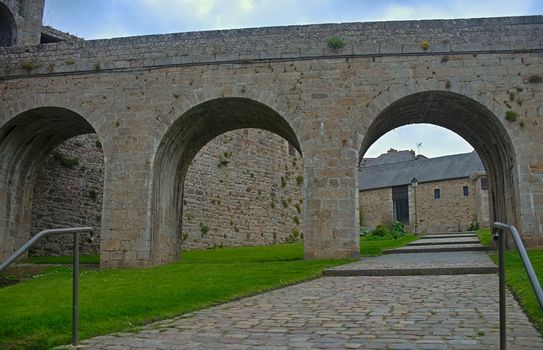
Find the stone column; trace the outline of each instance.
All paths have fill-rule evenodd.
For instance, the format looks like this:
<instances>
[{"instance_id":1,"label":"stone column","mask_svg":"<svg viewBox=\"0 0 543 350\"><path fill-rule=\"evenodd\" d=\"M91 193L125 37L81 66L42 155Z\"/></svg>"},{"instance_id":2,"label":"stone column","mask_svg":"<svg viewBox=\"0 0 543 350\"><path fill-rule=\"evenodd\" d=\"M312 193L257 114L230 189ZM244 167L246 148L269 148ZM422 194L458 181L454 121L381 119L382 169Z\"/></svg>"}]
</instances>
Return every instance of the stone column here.
<instances>
[{"instance_id":1,"label":"stone column","mask_svg":"<svg viewBox=\"0 0 543 350\"><path fill-rule=\"evenodd\" d=\"M149 147L144 137L127 136L136 133L135 129L120 128L115 134L108 134L103 136L103 147L105 159L104 194L100 253L102 267L144 267L153 265L152 248L153 250L152 238L148 229L151 218L147 209L148 205L150 184Z\"/></svg>"},{"instance_id":2,"label":"stone column","mask_svg":"<svg viewBox=\"0 0 543 350\"><path fill-rule=\"evenodd\" d=\"M336 140L322 144L331 146L327 148L310 149L305 152L304 165L304 171L306 180L304 213L304 254L306 259L342 258L359 256L359 215L358 211L357 160L358 155L357 150L352 147L353 142L339 141L341 147L337 147ZM339 138L340 131L332 129L332 133Z\"/></svg>"}]
</instances>

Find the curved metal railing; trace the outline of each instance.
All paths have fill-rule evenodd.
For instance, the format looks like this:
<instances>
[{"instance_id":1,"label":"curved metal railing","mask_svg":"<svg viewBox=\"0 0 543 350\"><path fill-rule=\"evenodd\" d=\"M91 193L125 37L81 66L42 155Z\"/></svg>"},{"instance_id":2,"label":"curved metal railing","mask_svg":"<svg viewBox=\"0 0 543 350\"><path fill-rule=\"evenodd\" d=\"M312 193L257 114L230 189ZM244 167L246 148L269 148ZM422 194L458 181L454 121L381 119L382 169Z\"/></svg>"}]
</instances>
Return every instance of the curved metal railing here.
<instances>
[{"instance_id":1,"label":"curved metal railing","mask_svg":"<svg viewBox=\"0 0 543 350\"><path fill-rule=\"evenodd\" d=\"M493 232L494 240L498 240L499 268L499 290L500 324L500 350L506 350L506 314L505 291L505 254L506 246L504 232L509 231L512 235L517 249L520 255L522 262L527 273L541 309L543 310L543 292L537 276L534 270L520 236L517 230L514 226L498 222L493 222Z\"/></svg>"},{"instance_id":2,"label":"curved metal railing","mask_svg":"<svg viewBox=\"0 0 543 350\"><path fill-rule=\"evenodd\" d=\"M93 229L90 227L79 227L75 228L49 229L40 232L33 237L20 248L0 264L0 272L10 265L19 257L24 253L37 241L41 238L48 235L73 233L73 270L72 321L72 345L77 347L78 339L78 296L79 274L79 234L85 232L91 232L91 241L93 238L92 233Z\"/></svg>"}]
</instances>

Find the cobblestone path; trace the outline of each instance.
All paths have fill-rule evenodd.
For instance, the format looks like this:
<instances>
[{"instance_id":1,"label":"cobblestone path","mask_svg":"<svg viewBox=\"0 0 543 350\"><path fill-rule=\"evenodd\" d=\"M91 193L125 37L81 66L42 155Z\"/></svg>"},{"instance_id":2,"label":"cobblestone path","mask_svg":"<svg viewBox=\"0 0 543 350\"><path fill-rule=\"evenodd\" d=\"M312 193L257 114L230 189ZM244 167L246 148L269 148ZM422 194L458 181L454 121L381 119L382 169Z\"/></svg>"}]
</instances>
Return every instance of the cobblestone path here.
<instances>
[{"instance_id":1,"label":"cobblestone path","mask_svg":"<svg viewBox=\"0 0 543 350\"><path fill-rule=\"evenodd\" d=\"M496 274L466 274L458 275L325 277L181 316L177 318L150 324L136 334L124 333L98 337L82 342L86 349L114 350L173 349L430 349L499 349L498 278ZM512 295L508 293L507 300L509 349L543 349L543 340L523 313ZM471 252L467 255L476 254L473 261L486 265L490 263L486 252ZM414 256L424 259L425 254L411 254L409 263L420 267ZM382 258L384 265L393 265L390 257ZM434 267L438 260L435 256L427 262ZM406 254L396 254L398 265ZM453 253L445 253L444 258Z\"/></svg>"}]
</instances>

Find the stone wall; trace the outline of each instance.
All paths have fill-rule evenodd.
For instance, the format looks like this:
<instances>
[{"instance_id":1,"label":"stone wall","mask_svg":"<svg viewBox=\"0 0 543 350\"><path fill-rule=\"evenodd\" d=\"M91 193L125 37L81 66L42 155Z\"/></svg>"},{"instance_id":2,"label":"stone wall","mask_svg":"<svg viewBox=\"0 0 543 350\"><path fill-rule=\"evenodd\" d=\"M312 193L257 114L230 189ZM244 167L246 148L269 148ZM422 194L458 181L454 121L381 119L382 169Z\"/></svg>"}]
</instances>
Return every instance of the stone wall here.
<instances>
[{"instance_id":1,"label":"stone wall","mask_svg":"<svg viewBox=\"0 0 543 350\"><path fill-rule=\"evenodd\" d=\"M475 204L475 187L471 181L467 178L425 183L419 183L417 190L417 204L418 232L446 232L465 231L472 223L477 222ZM414 230L415 216L415 209L413 188L409 185L409 200L410 226ZM434 189L440 189L440 198L435 200L434 195ZM468 186L469 196L463 196L463 186Z\"/></svg>"},{"instance_id":2,"label":"stone wall","mask_svg":"<svg viewBox=\"0 0 543 350\"><path fill-rule=\"evenodd\" d=\"M185 183L182 235L182 249L273 244L301 236L302 208L303 162L299 154L291 148L291 155L287 141L272 133L256 129L244 129L226 133L218 137L204 147L193 161L189 169Z\"/></svg>"},{"instance_id":3,"label":"stone wall","mask_svg":"<svg viewBox=\"0 0 543 350\"><path fill-rule=\"evenodd\" d=\"M81 226L89 226L94 228L95 239L92 243L82 239L81 250L82 254L95 254L99 252L102 209L104 173L104 160L101 143L94 133L73 138L59 145L47 158L36 180L33 195L31 236L45 229ZM42 239L30 250L30 255L70 255L72 251L72 235L54 235Z\"/></svg>"},{"instance_id":4,"label":"stone wall","mask_svg":"<svg viewBox=\"0 0 543 350\"><path fill-rule=\"evenodd\" d=\"M0 63L5 75L25 75L30 72L21 66L21 60L33 65L32 73L70 73L75 71L124 70L136 67L157 67L201 64L238 63L246 64L263 60L279 60L306 59L327 56L348 56L379 55L460 54L473 51L524 50L541 48L541 16L517 17L383 22L328 24L257 28L181 33L59 43L23 48L8 48L0 56ZM339 50L328 47L327 38L336 36L345 40L345 46ZM431 46L424 48L420 44L426 40Z\"/></svg>"},{"instance_id":5,"label":"stone wall","mask_svg":"<svg viewBox=\"0 0 543 350\"><path fill-rule=\"evenodd\" d=\"M489 198L488 183L487 181L487 186L484 190L482 187L482 180L489 181L486 175L476 173L470 178L475 188L475 204L477 219L477 221L480 227L489 227L490 225Z\"/></svg>"},{"instance_id":6,"label":"stone wall","mask_svg":"<svg viewBox=\"0 0 543 350\"><path fill-rule=\"evenodd\" d=\"M303 161L298 153L282 138L272 133L256 129L243 129L223 134L206 145L193 160L185 181L182 232L182 249L259 245L271 244L301 238L302 181ZM92 226L95 230L96 238L93 243L84 242L81 249L83 253L99 254L103 185L103 156L97 135L91 134L70 139L56 148L48 158L37 179L33 194L32 234L48 228L83 226ZM31 255L48 255L71 254L71 236L51 236L40 242L32 251Z\"/></svg>"},{"instance_id":7,"label":"stone wall","mask_svg":"<svg viewBox=\"0 0 543 350\"><path fill-rule=\"evenodd\" d=\"M390 188L381 188L383 189L378 189L366 191L361 191L359 199L361 209L360 214L362 215L361 220L361 227L374 228L378 225L393 220L392 192Z\"/></svg>"}]
</instances>

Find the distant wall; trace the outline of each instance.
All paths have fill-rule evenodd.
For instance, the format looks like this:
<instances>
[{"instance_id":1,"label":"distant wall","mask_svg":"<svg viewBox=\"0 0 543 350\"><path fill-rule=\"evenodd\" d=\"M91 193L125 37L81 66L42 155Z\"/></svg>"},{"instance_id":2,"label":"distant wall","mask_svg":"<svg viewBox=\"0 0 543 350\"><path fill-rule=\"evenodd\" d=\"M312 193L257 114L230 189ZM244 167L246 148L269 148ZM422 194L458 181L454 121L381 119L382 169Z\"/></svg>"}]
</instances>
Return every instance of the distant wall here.
<instances>
[{"instance_id":1,"label":"distant wall","mask_svg":"<svg viewBox=\"0 0 543 350\"><path fill-rule=\"evenodd\" d=\"M302 212L302 184L303 162L299 154L292 147L289 155L288 142L273 133L256 129L244 129L223 134L206 145L192 162L186 179L184 193L183 230L183 248L188 249L222 246L241 246L267 244L283 242L293 236L293 231L301 232Z\"/></svg>"},{"instance_id":2,"label":"distant wall","mask_svg":"<svg viewBox=\"0 0 543 350\"><path fill-rule=\"evenodd\" d=\"M473 223L477 221L477 215L475 205L475 187L471 181L466 178L443 181L424 183L420 183L417 188L417 205L418 227L418 232L444 232L465 231ZM415 210L413 192L413 188L409 185L410 226L414 226ZM440 189L440 198L435 200L434 195L434 189ZM463 186L468 186L468 195L464 197L463 192Z\"/></svg>"},{"instance_id":3,"label":"distant wall","mask_svg":"<svg viewBox=\"0 0 543 350\"><path fill-rule=\"evenodd\" d=\"M284 139L270 132L254 129L243 129L223 134L206 145L198 154L191 164L185 183L182 233L183 249L273 244L291 239L301 232L302 185L303 161L300 156ZM97 136L93 134L73 138L60 145L48 158L35 184L32 213L32 234L52 227L92 226L97 236L93 243L82 242L82 253L99 253L99 240L102 205L103 179L103 157ZM72 236L53 236L43 240L32 250L31 255L53 255L70 254L72 249Z\"/></svg>"},{"instance_id":4,"label":"distant wall","mask_svg":"<svg viewBox=\"0 0 543 350\"><path fill-rule=\"evenodd\" d=\"M80 226L92 226L97 237L91 244L82 240L81 252L85 254L96 254L99 250L100 241L99 237L102 211L103 185L104 173L103 175L104 162L100 142L95 134L77 136L58 146L47 159L36 180L33 196L31 235L35 234L44 229ZM56 236L47 237L39 241L31 251L30 255L59 255L72 254L72 237L68 235Z\"/></svg>"},{"instance_id":5,"label":"distant wall","mask_svg":"<svg viewBox=\"0 0 543 350\"><path fill-rule=\"evenodd\" d=\"M360 192L359 201L361 208L362 220L361 227L374 228L378 225L393 220L392 192L390 188L383 188L381 189L369 190Z\"/></svg>"}]
</instances>

